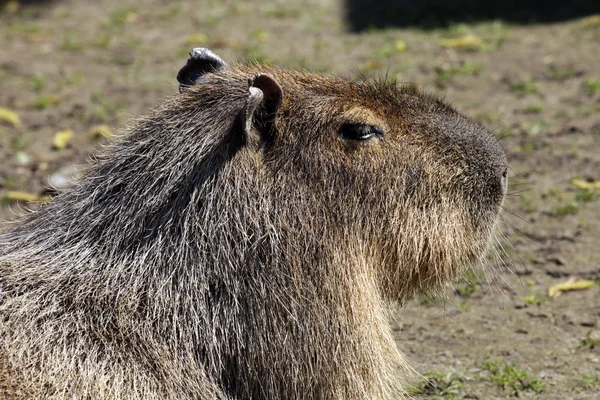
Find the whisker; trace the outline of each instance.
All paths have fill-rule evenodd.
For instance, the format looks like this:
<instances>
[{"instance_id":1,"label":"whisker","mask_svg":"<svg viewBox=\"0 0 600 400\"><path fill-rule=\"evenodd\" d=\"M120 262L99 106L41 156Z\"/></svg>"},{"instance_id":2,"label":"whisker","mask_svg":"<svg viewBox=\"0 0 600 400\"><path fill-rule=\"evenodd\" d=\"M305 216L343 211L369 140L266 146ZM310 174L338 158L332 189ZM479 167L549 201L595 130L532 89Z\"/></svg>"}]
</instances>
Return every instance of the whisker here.
<instances>
[{"instance_id":1,"label":"whisker","mask_svg":"<svg viewBox=\"0 0 600 400\"><path fill-rule=\"evenodd\" d=\"M511 196L520 195L520 194L525 193L531 191L531 189L529 188L525 189L523 189L515 191L516 192L511 192L507 193L507 196Z\"/></svg>"},{"instance_id":2,"label":"whisker","mask_svg":"<svg viewBox=\"0 0 600 400\"><path fill-rule=\"evenodd\" d=\"M543 246L542 244L538 242L531 238L527 232L517 229L519 228L507 226L507 228L511 229L512 233L512 234L517 235L528 243L538 248L542 248Z\"/></svg>"},{"instance_id":3,"label":"whisker","mask_svg":"<svg viewBox=\"0 0 600 400\"><path fill-rule=\"evenodd\" d=\"M502 206L501 205L502 210L518 218L524 222L529 223L527 224L531 223L528 221L523 217L507 208L508 207Z\"/></svg>"}]
</instances>

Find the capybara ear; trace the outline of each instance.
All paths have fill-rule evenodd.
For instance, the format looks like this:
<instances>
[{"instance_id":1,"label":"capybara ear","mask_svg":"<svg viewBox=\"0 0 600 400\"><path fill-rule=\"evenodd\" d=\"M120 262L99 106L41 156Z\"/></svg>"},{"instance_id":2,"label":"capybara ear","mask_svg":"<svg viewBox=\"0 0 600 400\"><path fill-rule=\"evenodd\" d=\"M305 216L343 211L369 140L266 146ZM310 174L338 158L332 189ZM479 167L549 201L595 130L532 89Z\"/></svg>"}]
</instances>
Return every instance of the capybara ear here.
<instances>
[{"instance_id":1,"label":"capybara ear","mask_svg":"<svg viewBox=\"0 0 600 400\"><path fill-rule=\"evenodd\" d=\"M247 79L249 85L248 92L248 96L247 100L243 114L243 122L245 134L248 135L252 125L252 121L256 110L262 102L264 98L263 91L253 86L252 86L254 78Z\"/></svg>"},{"instance_id":2,"label":"capybara ear","mask_svg":"<svg viewBox=\"0 0 600 400\"><path fill-rule=\"evenodd\" d=\"M180 84L179 88L180 92L186 88L191 86L200 81L203 75L223 69L228 68L228 64L210 50L205 48L194 48L189 52L190 57L185 66L181 68L177 75L177 79Z\"/></svg>"},{"instance_id":3,"label":"capybara ear","mask_svg":"<svg viewBox=\"0 0 600 400\"><path fill-rule=\"evenodd\" d=\"M283 101L283 89L275 79L269 75L265 74L259 74L249 79L249 94L245 114L245 126L246 132L248 132L254 119L255 126L261 135L265 138L274 136L275 130L275 120L279 109Z\"/></svg>"}]
</instances>

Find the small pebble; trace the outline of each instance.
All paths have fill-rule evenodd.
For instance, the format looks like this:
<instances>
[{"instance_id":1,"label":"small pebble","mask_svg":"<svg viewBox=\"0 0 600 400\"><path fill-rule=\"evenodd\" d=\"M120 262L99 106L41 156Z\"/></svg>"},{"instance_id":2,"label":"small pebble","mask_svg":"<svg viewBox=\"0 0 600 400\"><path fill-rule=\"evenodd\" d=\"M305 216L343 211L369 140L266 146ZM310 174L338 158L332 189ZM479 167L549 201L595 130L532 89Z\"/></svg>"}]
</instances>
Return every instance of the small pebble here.
<instances>
[{"instance_id":1,"label":"small pebble","mask_svg":"<svg viewBox=\"0 0 600 400\"><path fill-rule=\"evenodd\" d=\"M529 306L526 303L522 302L519 301L518 303L517 301L514 307L516 309L521 309L526 308Z\"/></svg>"},{"instance_id":2,"label":"small pebble","mask_svg":"<svg viewBox=\"0 0 600 400\"><path fill-rule=\"evenodd\" d=\"M17 161L20 165L25 166L29 164L30 162L30 158L28 154L22 151L18 151L15 156Z\"/></svg>"},{"instance_id":3,"label":"small pebble","mask_svg":"<svg viewBox=\"0 0 600 400\"><path fill-rule=\"evenodd\" d=\"M49 176L48 182L52 188L59 191L71 187L75 181L79 179L81 175L77 168L73 165L68 165L61 168Z\"/></svg>"}]
</instances>

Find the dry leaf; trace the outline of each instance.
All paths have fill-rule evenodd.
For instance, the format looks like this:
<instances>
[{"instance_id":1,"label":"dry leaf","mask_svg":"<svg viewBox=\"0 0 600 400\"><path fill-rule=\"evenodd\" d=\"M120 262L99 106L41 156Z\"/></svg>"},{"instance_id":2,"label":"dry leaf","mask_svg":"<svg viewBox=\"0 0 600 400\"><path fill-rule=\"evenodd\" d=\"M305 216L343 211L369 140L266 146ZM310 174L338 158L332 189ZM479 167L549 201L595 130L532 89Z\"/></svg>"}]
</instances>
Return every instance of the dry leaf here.
<instances>
[{"instance_id":1,"label":"dry leaf","mask_svg":"<svg viewBox=\"0 0 600 400\"><path fill-rule=\"evenodd\" d=\"M402 40L397 40L395 44L395 47L398 52L403 52L405 51L407 47L406 43Z\"/></svg>"},{"instance_id":2,"label":"dry leaf","mask_svg":"<svg viewBox=\"0 0 600 400\"><path fill-rule=\"evenodd\" d=\"M38 202L47 201L51 196L45 195L39 195L26 192L18 191L9 191L5 197L7 200L12 201Z\"/></svg>"},{"instance_id":3,"label":"dry leaf","mask_svg":"<svg viewBox=\"0 0 600 400\"><path fill-rule=\"evenodd\" d=\"M69 129L65 130L63 130L56 133L53 139L53 148L56 149L63 149L66 147L73 136L73 131Z\"/></svg>"},{"instance_id":4,"label":"dry leaf","mask_svg":"<svg viewBox=\"0 0 600 400\"><path fill-rule=\"evenodd\" d=\"M582 189L592 189L590 190L596 189L600 189L600 181L590 182L588 182L578 178L573 178L572 182L577 188Z\"/></svg>"},{"instance_id":5,"label":"dry leaf","mask_svg":"<svg viewBox=\"0 0 600 400\"><path fill-rule=\"evenodd\" d=\"M595 282L590 280L582 280L580 281L570 281L558 284L550 287L548 292L550 297L554 297L560 293L567 291L579 290L583 290L588 289L595 285Z\"/></svg>"},{"instance_id":6,"label":"dry leaf","mask_svg":"<svg viewBox=\"0 0 600 400\"><path fill-rule=\"evenodd\" d=\"M14 126L20 126L21 123L19 118L17 114L13 111L9 109L0 107L0 121Z\"/></svg>"},{"instance_id":7,"label":"dry leaf","mask_svg":"<svg viewBox=\"0 0 600 400\"><path fill-rule=\"evenodd\" d=\"M95 138L98 138L102 137L109 138L113 136L113 134L112 130L108 125L102 124L103 125L98 125L91 128L89 132L90 135Z\"/></svg>"},{"instance_id":8,"label":"dry leaf","mask_svg":"<svg viewBox=\"0 0 600 400\"><path fill-rule=\"evenodd\" d=\"M440 46L447 48L453 48L475 50L480 50L486 48L486 42L482 39L476 36L472 35L467 35L460 38L446 39L441 39L439 42Z\"/></svg>"}]
</instances>

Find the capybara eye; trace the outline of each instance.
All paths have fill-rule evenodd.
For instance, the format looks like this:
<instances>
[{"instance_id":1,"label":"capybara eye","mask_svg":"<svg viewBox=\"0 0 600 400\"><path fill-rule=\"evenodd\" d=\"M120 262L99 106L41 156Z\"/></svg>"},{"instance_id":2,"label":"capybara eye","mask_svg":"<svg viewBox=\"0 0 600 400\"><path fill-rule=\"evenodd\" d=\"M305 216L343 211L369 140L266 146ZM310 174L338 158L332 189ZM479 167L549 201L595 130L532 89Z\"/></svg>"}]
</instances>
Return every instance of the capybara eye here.
<instances>
[{"instance_id":1,"label":"capybara eye","mask_svg":"<svg viewBox=\"0 0 600 400\"><path fill-rule=\"evenodd\" d=\"M346 123L341 126L339 132L341 136L345 139L362 141L371 139L376 138L383 138L383 131L380 127L366 124L362 124Z\"/></svg>"}]
</instances>

